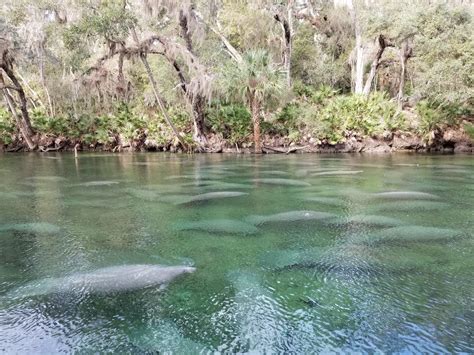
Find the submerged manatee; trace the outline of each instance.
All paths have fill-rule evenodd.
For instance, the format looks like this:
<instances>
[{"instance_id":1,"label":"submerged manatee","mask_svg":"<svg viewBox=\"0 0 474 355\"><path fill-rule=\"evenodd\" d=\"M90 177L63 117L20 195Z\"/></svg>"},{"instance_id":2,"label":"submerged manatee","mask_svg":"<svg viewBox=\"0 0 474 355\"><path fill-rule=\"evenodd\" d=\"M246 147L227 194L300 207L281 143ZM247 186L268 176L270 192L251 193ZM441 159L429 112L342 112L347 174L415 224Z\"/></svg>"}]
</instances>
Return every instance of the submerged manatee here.
<instances>
[{"instance_id":1,"label":"submerged manatee","mask_svg":"<svg viewBox=\"0 0 474 355\"><path fill-rule=\"evenodd\" d=\"M44 234L54 234L60 232L60 227L49 223L38 222L34 223L29 223L13 224L0 226L0 231L13 231L33 233Z\"/></svg>"},{"instance_id":2,"label":"submerged manatee","mask_svg":"<svg viewBox=\"0 0 474 355\"><path fill-rule=\"evenodd\" d=\"M338 206L342 206L346 204L347 203L343 199L334 197L316 196L311 196L302 198L306 201L310 202L314 202L325 205Z\"/></svg>"},{"instance_id":3,"label":"submerged manatee","mask_svg":"<svg viewBox=\"0 0 474 355\"><path fill-rule=\"evenodd\" d=\"M404 226L400 227L395 227L386 229L367 235L355 238L354 242L370 243L391 242L423 242L440 241L460 237L462 237L464 233L458 230L432 227L416 226Z\"/></svg>"},{"instance_id":4,"label":"submerged manatee","mask_svg":"<svg viewBox=\"0 0 474 355\"><path fill-rule=\"evenodd\" d=\"M274 214L273 215L261 216L257 215L253 216L249 216L246 220L250 223L258 225L269 223L294 222L303 221L307 221L322 220L336 217L336 215L331 213L321 212L317 211L301 210L299 211L292 211Z\"/></svg>"},{"instance_id":5,"label":"submerged manatee","mask_svg":"<svg viewBox=\"0 0 474 355\"><path fill-rule=\"evenodd\" d=\"M60 278L50 278L30 283L15 290L10 296L15 297L28 297L53 293L80 293L103 294L140 289L149 287L160 286L165 286L179 276L189 273L193 273L196 269L188 266L177 266L145 265L127 265L102 268L88 273L80 273Z\"/></svg>"},{"instance_id":6,"label":"submerged manatee","mask_svg":"<svg viewBox=\"0 0 474 355\"><path fill-rule=\"evenodd\" d=\"M402 201L393 201L370 205L370 209L376 211L387 211L391 212L398 211L406 212L415 211L417 212L422 211L429 211L436 210L449 209L450 205L446 203L433 201L429 200L406 200Z\"/></svg>"},{"instance_id":7,"label":"submerged manatee","mask_svg":"<svg viewBox=\"0 0 474 355\"><path fill-rule=\"evenodd\" d=\"M373 196L378 199L383 199L404 200L432 200L439 199L439 197L435 195L429 193L414 191L392 191L388 192L376 193Z\"/></svg>"},{"instance_id":8,"label":"submerged manatee","mask_svg":"<svg viewBox=\"0 0 474 355\"><path fill-rule=\"evenodd\" d=\"M259 179L253 179L252 181L254 182L273 185L291 186L304 187L308 187L312 185L308 183L303 181L291 179L279 178L261 178Z\"/></svg>"},{"instance_id":9,"label":"submerged manatee","mask_svg":"<svg viewBox=\"0 0 474 355\"><path fill-rule=\"evenodd\" d=\"M384 216L372 215L353 215L355 216L344 217L336 219L330 222L331 224L342 225L363 225L375 227L394 227L399 226L403 224L403 222L397 219L389 217Z\"/></svg>"},{"instance_id":10,"label":"submerged manatee","mask_svg":"<svg viewBox=\"0 0 474 355\"><path fill-rule=\"evenodd\" d=\"M251 234L255 234L258 230L255 226L240 221L227 219L218 219L216 220L209 220L194 222L189 222L181 224L177 226L177 230L198 230L213 233L243 234L246 235Z\"/></svg>"},{"instance_id":11,"label":"submerged manatee","mask_svg":"<svg viewBox=\"0 0 474 355\"><path fill-rule=\"evenodd\" d=\"M100 181L91 181L78 184L76 185L79 186L92 187L109 186L116 185L120 183L121 182L116 181L104 180Z\"/></svg>"},{"instance_id":12,"label":"submerged manatee","mask_svg":"<svg viewBox=\"0 0 474 355\"><path fill-rule=\"evenodd\" d=\"M216 192L211 192L198 195L190 196L177 196L176 199L178 201L172 201L178 205L211 200L226 198L237 197L245 195L248 195L248 193L232 191L220 191Z\"/></svg>"},{"instance_id":13,"label":"submerged manatee","mask_svg":"<svg viewBox=\"0 0 474 355\"><path fill-rule=\"evenodd\" d=\"M335 176L354 175L359 174L363 172L364 171L359 170L355 171L351 170L335 170L333 171L327 171L319 172L311 174L311 176Z\"/></svg>"},{"instance_id":14,"label":"submerged manatee","mask_svg":"<svg viewBox=\"0 0 474 355\"><path fill-rule=\"evenodd\" d=\"M148 201L155 201L159 200L160 196L160 193L156 191L144 189L130 188L129 188L125 190L127 194L135 198Z\"/></svg>"},{"instance_id":15,"label":"submerged manatee","mask_svg":"<svg viewBox=\"0 0 474 355\"><path fill-rule=\"evenodd\" d=\"M58 176L33 176L35 177L30 177L25 180L27 180L31 181L48 182L58 182L68 180L64 177Z\"/></svg>"}]
</instances>

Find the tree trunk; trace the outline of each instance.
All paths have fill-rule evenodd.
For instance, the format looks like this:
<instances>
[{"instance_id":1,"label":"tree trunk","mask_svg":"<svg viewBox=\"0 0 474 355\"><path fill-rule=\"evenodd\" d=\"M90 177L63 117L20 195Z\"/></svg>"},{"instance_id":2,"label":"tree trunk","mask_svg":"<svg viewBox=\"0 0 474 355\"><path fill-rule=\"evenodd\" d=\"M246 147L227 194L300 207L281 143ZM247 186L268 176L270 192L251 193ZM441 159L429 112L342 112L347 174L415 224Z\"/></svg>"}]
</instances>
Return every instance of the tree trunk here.
<instances>
[{"instance_id":1,"label":"tree trunk","mask_svg":"<svg viewBox=\"0 0 474 355\"><path fill-rule=\"evenodd\" d=\"M363 81L364 71L363 50L362 35L361 31L360 26L355 15L355 25L356 47L356 52L355 75L354 81L355 85L355 90L354 88L356 94L361 94L363 91Z\"/></svg>"},{"instance_id":2,"label":"tree trunk","mask_svg":"<svg viewBox=\"0 0 474 355\"><path fill-rule=\"evenodd\" d=\"M213 26L204 20L204 19L198 12L194 11L193 12L194 16L202 22L213 32L217 35L223 44L225 46L228 53L231 57L232 59L238 63L242 63L243 61L243 57L238 51L221 32L219 28L220 28L219 21L218 23L216 19L217 27L217 28Z\"/></svg>"},{"instance_id":3,"label":"tree trunk","mask_svg":"<svg viewBox=\"0 0 474 355\"><path fill-rule=\"evenodd\" d=\"M4 87L3 92L4 98L8 106L9 110L16 121L17 127L28 146L29 150L33 150L36 148L36 144L32 140L30 132L22 119L18 114L16 110L14 101L7 88L5 88L5 83L2 75L0 72L0 84Z\"/></svg>"},{"instance_id":4,"label":"tree trunk","mask_svg":"<svg viewBox=\"0 0 474 355\"><path fill-rule=\"evenodd\" d=\"M251 108L253 125L254 133L254 150L255 154L260 154L262 153L262 149L260 131L260 105L257 99L253 98L251 101Z\"/></svg>"},{"instance_id":5,"label":"tree trunk","mask_svg":"<svg viewBox=\"0 0 474 355\"><path fill-rule=\"evenodd\" d=\"M283 65L285 69L286 76L288 88L291 86L291 69L292 47L292 42L293 30L292 26L293 14L293 6L294 0L288 0L287 11L287 19L277 14L274 16L275 20L281 24L282 28L285 46L283 52Z\"/></svg>"},{"instance_id":6,"label":"tree trunk","mask_svg":"<svg viewBox=\"0 0 474 355\"><path fill-rule=\"evenodd\" d=\"M378 47L376 54L373 60L369 74L364 87L363 94L367 96L370 94L371 88L378 68L380 63L380 60L387 45L387 43L383 35L379 35L376 40Z\"/></svg>"},{"instance_id":7,"label":"tree trunk","mask_svg":"<svg viewBox=\"0 0 474 355\"><path fill-rule=\"evenodd\" d=\"M205 116L206 112L205 111L206 99L201 94L197 94L193 96L192 106L193 114L194 132L193 137L195 142L199 144L199 145L203 145L207 144L207 139L205 133Z\"/></svg>"},{"instance_id":8,"label":"tree trunk","mask_svg":"<svg viewBox=\"0 0 474 355\"><path fill-rule=\"evenodd\" d=\"M150 83L156 100L165 120L184 149L188 149L188 145L186 144L169 116L164 104L163 100L160 95L158 89L153 73L149 64L145 53L140 53L140 59L144 66ZM137 45L141 44L140 43L138 37L134 28L131 29L133 38Z\"/></svg>"},{"instance_id":9,"label":"tree trunk","mask_svg":"<svg viewBox=\"0 0 474 355\"><path fill-rule=\"evenodd\" d=\"M34 132L32 128L30 119L27 107L27 100L23 88L13 72L13 68L7 63L1 65L1 68L9 78L12 82L19 99L19 103L21 114L21 119L23 129L28 138L25 137L25 140L31 140L34 135ZM4 83L2 76L2 83Z\"/></svg>"},{"instance_id":10,"label":"tree trunk","mask_svg":"<svg viewBox=\"0 0 474 355\"><path fill-rule=\"evenodd\" d=\"M352 22L354 27L356 42L355 53L356 51L355 66L352 62L352 75L353 89L356 94L362 94L364 82L364 49L362 41L362 31L357 14L357 10L355 6L354 7L350 0L350 4L349 8L351 9Z\"/></svg>"},{"instance_id":11,"label":"tree trunk","mask_svg":"<svg viewBox=\"0 0 474 355\"><path fill-rule=\"evenodd\" d=\"M207 139L205 135L205 110L206 98L199 93L194 94L188 90L188 84L185 78L180 66L178 62L169 56L165 50L164 55L168 61L174 68L180 80L180 86L187 104L189 110L193 120L193 127L194 131L193 135L193 139L198 146L202 146L207 144Z\"/></svg>"},{"instance_id":12,"label":"tree trunk","mask_svg":"<svg viewBox=\"0 0 474 355\"><path fill-rule=\"evenodd\" d=\"M174 134L179 141L183 147L187 149L187 144L183 140L177 129L171 120L166 109L163 101L158 91L157 85L150 67L145 54L143 53L139 56L146 70L149 81L152 87L155 98L162 113L165 120L172 130Z\"/></svg>"},{"instance_id":13,"label":"tree trunk","mask_svg":"<svg viewBox=\"0 0 474 355\"><path fill-rule=\"evenodd\" d=\"M399 109L402 109L403 103L404 88L405 84L406 74L406 66L408 59L412 56L413 52L412 48L408 41L404 41L406 42L403 42L402 47L400 50L400 60L401 70L400 75L399 88L397 98L398 105Z\"/></svg>"},{"instance_id":14,"label":"tree trunk","mask_svg":"<svg viewBox=\"0 0 474 355\"><path fill-rule=\"evenodd\" d=\"M50 94L46 84L46 81L44 71L44 42L42 42L39 47L39 62L40 78L41 84L43 87L43 91L44 89L48 102L49 114L54 117L54 113L53 106Z\"/></svg>"},{"instance_id":15,"label":"tree trunk","mask_svg":"<svg viewBox=\"0 0 474 355\"><path fill-rule=\"evenodd\" d=\"M207 139L205 135L205 124L206 114L205 110L206 98L200 93L193 93L188 90L188 84L178 63L175 59L169 57L165 50L165 55L176 70L180 80L182 89L186 99L189 103L193 120L193 126L194 130L193 139L199 146L203 146L207 144ZM179 23L181 36L185 41L187 50L194 56L195 56L192 36L189 27L189 19L187 14L182 10L179 11Z\"/></svg>"}]
</instances>

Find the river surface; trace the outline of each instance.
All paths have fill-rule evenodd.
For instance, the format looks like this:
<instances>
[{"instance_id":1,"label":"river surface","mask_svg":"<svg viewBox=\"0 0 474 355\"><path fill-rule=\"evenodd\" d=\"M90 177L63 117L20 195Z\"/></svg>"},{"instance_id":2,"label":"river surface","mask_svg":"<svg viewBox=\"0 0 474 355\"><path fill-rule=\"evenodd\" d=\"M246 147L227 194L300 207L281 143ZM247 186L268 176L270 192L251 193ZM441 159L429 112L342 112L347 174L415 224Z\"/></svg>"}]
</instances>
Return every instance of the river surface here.
<instances>
[{"instance_id":1,"label":"river surface","mask_svg":"<svg viewBox=\"0 0 474 355\"><path fill-rule=\"evenodd\" d=\"M330 155L254 156L134 154L105 155L82 153L76 161L72 155L0 155L0 353L141 353L172 352L184 354L215 352L313 353L318 352L474 352L474 157L466 155ZM48 289L48 280L89 273L102 268L137 264L194 266L196 271L173 280L165 287L151 287L99 293L79 287ZM127 283L126 274L117 276Z\"/></svg>"}]
</instances>

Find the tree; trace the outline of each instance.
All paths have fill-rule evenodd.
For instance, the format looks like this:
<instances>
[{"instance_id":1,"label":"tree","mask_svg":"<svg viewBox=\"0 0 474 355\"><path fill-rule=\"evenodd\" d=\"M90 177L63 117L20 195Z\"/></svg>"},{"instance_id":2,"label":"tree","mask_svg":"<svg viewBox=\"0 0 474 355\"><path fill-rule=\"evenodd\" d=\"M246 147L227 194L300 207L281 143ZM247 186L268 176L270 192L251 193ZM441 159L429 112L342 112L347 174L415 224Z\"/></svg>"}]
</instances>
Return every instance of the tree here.
<instances>
[{"instance_id":1,"label":"tree","mask_svg":"<svg viewBox=\"0 0 474 355\"><path fill-rule=\"evenodd\" d=\"M229 93L234 94L236 98L246 104L251 113L253 125L254 150L257 154L262 153L261 134L260 128L261 120L261 114L268 103L280 95L283 87L282 72L271 63L268 52L261 50L253 50L246 53L243 57L243 61L237 65L230 68L225 75L225 86Z\"/></svg>"},{"instance_id":2,"label":"tree","mask_svg":"<svg viewBox=\"0 0 474 355\"><path fill-rule=\"evenodd\" d=\"M11 49L7 40L0 38L0 88L3 92L5 100L6 101L10 111L17 123L18 128L26 142L27 142L28 148L32 150L36 148L36 145L33 140L34 132L32 128L28 110L26 96L22 86L16 76L14 70L13 64L14 62ZM20 117L16 110L16 104L9 90L15 91L17 93L21 115ZM11 82L13 85L7 85L3 77L2 70Z\"/></svg>"}]
</instances>

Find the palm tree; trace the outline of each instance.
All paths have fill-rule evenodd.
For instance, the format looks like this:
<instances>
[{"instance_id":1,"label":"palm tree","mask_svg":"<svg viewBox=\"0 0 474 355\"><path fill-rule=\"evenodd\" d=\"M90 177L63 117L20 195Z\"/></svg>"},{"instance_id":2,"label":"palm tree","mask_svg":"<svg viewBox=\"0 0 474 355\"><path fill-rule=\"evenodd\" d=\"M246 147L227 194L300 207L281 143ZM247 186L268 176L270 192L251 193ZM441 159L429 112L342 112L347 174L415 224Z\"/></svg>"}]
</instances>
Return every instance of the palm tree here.
<instances>
[{"instance_id":1,"label":"palm tree","mask_svg":"<svg viewBox=\"0 0 474 355\"><path fill-rule=\"evenodd\" d=\"M254 134L253 136L255 153L262 153L262 149L260 135L260 129L261 113L268 102L278 97L284 86L284 79L282 71L275 67L271 62L268 53L264 50L253 50L248 52L243 56L243 60L225 72L225 84L227 91L240 100L249 108L252 117Z\"/></svg>"}]
</instances>

